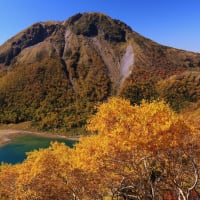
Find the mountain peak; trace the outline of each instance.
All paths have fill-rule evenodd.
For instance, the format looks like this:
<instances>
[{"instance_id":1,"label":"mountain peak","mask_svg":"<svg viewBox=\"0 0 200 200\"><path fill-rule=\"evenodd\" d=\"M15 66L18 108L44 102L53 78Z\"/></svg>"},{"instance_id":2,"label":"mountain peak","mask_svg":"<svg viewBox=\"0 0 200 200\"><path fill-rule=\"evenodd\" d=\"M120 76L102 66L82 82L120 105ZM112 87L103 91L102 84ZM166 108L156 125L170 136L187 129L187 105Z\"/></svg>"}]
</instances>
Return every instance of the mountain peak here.
<instances>
[{"instance_id":1,"label":"mountain peak","mask_svg":"<svg viewBox=\"0 0 200 200\"><path fill-rule=\"evenodd\" d=\"M124 42L125 40L125 32L122 28L120 23L119 25L119 21L111 19L110 17L102 13L95 12L92 12L88 13L79 13L71 17L66 21L65 20L64 25L69 25L71 28L74 34L79 35L81 35L89 37L93 37L97 36L100 32L104 32L104 38L107 40L118 42Z\"/></svg>"},{"instance_id":2,"label":"mountain peak","mask_svg":"<svg viewBox=\"0 0 200 200\"><path fill-rule=\"evenodd\" d=\"M200 95L198 94L199 88L195 89L191 98L184 97L185 91L178 96L177 91L175 103L171 103L174 97L173 91L168 87L169 83L179 91L179 86L172 84L183 84L186 89L185 85L190 79L195 74L197 84L200 68L200 54L179 50L161 45L146 38L133 31L130 27L118 20L113 19L106 15L101 13L92 12L90 13L79 13L62 22L51 21L45 22L38 22L29 27L10 39L0 47L0 118L1 122L8 123L32 120L39 124L43 128L72 127L79 127L85 124L86 120L94 111L94 105L98 102L104 101L109 97L115 95L121 95L129 99L134 103L139 103L142 98L151 99L158 96L165 99L174 107L187 105L192 101L198 101ZM193 71L197 72L187 76L179 76L171 81L170 77L175 75L184 73L186 71ZM180 83L179 77L185 80ZM183 105L179 102L183 100ZM192 86L196 87L191 81Z\"/></svg>"}]
</instances>

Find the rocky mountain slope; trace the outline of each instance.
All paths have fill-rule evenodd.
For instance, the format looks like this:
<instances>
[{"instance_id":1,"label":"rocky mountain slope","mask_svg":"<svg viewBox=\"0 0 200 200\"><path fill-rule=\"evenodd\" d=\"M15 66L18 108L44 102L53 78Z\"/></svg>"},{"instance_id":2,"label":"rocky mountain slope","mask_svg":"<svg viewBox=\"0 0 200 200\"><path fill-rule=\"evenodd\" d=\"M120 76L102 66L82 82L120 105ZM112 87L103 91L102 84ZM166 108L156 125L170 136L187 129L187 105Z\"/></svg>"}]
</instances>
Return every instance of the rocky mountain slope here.
<instances>
[{"instance_id":1,"label":"rocky mountain slope","mask_svg":"<svg viewBox=\"0 0 200 200\"><path fill-rule=\"evenodd\" d=\"M146 38L135 32L128 26L119 20L115 20L101 13L85 13L72 16L68 20L61 22L55 22L51 21L47 22L34 24L16 35L0 46L0 123L16 123L29 120L44 129L61 128L69 130L78 128L83 126L91 114L95 112L95 105L99 102L105 101L109 96L120 95L131 100L132 103L138 103L143 99L151 100L158 98L163 98L170 103L175 110L180 111L192 105L197 109L200 96L200 54L176 49L161 45Z\"/></svg>"}]
</instances>

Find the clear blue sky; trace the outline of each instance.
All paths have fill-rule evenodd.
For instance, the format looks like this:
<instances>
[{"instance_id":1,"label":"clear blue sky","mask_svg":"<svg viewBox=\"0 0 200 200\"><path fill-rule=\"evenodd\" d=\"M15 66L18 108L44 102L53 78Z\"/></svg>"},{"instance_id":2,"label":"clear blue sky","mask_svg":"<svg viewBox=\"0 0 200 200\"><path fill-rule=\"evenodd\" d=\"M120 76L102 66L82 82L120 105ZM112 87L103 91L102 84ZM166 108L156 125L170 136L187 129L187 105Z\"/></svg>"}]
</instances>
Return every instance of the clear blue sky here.
<instances>
[{"instance_id":1,"label":"clear blue sky","mask_svg":"<svg viewBox=\"0 0 200 200\"><path fill-rule=\"evenodd\" d=\"M133 30L159 43L178 48L198 52L200 52L200 0L1 0L0 5L0 44L1 44L20 31L26 28L36 22L51 20L62 21L79 12L84 12L95 11L104 13L116 19L119 19L131 26Z\"/></svg>"}]
</instances>

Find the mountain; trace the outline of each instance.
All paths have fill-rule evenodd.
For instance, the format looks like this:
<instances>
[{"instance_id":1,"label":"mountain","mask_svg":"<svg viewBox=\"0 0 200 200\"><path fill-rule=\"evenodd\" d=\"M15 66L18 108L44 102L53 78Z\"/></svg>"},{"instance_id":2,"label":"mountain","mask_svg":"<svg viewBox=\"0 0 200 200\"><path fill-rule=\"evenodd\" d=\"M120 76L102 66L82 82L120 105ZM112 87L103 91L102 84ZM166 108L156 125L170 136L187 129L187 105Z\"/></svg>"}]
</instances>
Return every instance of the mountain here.
<instances>
[{"instance_id":1,"label":"mountain","mask_svg":"<svg viewBox=\"0 0 200 200\"><path fill-rule=\"evenodd\" d=\"M77 129L84 126L87 120L95 111L95 107L100 102L104 101L109 97L115 95L119 95L130 99L133 104L138 103L143 99L151 100L158 98L164 98L176 111L181 111L191 106L195 110L199 108L200 90L200 54L177 49L161 45L140 35L125 24L118 20L112 19L108 16L100 13L79 13L62 22L56 22L52 21L36 23L16 35L0 46L0 123L16 123L25 121L29 121L43 129L60 128L66 130Z\"/></svg>"}]
</instances>

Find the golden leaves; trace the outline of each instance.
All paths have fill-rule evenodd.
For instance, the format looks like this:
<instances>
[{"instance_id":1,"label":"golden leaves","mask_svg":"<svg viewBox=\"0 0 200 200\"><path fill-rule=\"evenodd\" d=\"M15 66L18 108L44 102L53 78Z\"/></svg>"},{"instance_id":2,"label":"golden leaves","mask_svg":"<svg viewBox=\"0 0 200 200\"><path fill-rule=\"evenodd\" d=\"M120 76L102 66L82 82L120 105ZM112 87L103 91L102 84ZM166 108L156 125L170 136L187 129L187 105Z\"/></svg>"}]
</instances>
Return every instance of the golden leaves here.
<instances>
[{"instance_id":1,"label":"golden leaves","mask_svg":"<svg viewBox=\"0 0 200 200\"><path fill-rule=\"evenodd\" d=\"M140 106L133 106L127 101L123 99L117 98L112 98L106 103L100 106L96 115L89 121L88 130L93 131L97 131L100 137L108 137L113 140L117 137L121 138L121 145L125 140L128 146L133 146L133 148L141 148L153 151L157 151L166 147L176 145L174 140L183 141L183 135L188 133L189 126L183 121L181 117L174 113L166 103L162 101L154 101L150 103L143 101Z\"/></svg>"},{"instance_id":2,"label":"golden leaves","mask_svg":"<svg viewBox=\"0 0 200 200\"><path fill-rule=\"evenodd\" d=\"M140 106L132 106L129 101L118 98L112 98L106 103L99 106L98 111L91 119L88 124L87 129L96 133L90 136L81 138L72 150L63 144L54 143L47 149L43 149L29 153L27 159L21 164L13 166L7 165L2 165L0 173L0 197L7 195L8 199L26 199L30 198L35 199L66 199L66 194L71 200L73 196L79 199L100 199L105 196L109 196L111 191L115 192L124 179L128 183L141 184L141 180L145 184L149 183L149 177L151 173L156 173L160 174L164 167L164 163L168 162L169 158L163 156L162 152L167 152L168 149L178 149L187 145L189 136L192 138L194 130L180 116L173 112L165 102L161 101L154 101L150 103L143 101ZM162 173L166 172L165 168Z\"/></svg>"}]
</instances>

